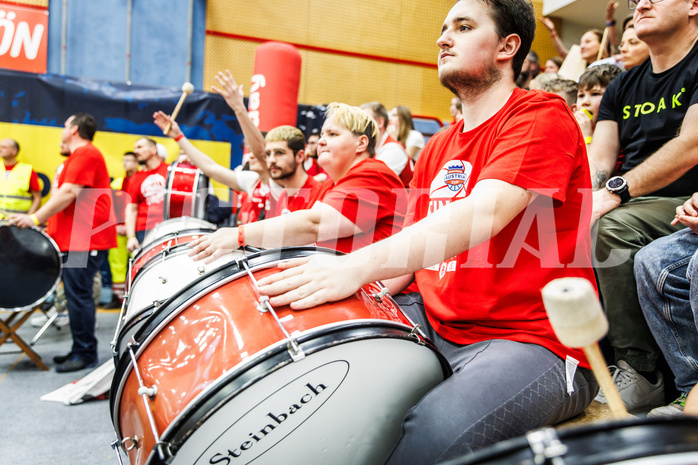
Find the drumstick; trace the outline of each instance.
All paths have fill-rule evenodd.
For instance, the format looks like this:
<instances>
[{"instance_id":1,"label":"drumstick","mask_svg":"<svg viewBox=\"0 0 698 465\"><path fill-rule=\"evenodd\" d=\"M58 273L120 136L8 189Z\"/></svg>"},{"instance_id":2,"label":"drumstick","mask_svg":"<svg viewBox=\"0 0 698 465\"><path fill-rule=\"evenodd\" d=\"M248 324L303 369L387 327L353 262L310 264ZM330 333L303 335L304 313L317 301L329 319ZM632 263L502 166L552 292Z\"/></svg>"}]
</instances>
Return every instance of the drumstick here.
<instances>
[{"instance_id":1,"label":"drumstick","mask_svg":"<svg viewBox=\"0 0 698 465\"><path fill-rule=\"evenodd\" d=\"M605 27L603 34L602 39L597 57L597 61L600 60L605 49L608 38L609 29Z\"/></svg>"},{"instance_id":2,"label":"drumstick","mask_svg":"<svg viewBox=\"0 0 698 465\"><path fill-rule=\"evenodd\" d=\"M167 135L171 127L172 121L175 120L183 104L186 97L194 91L194 86L189 82L185 82L182 87L182 94L177 104L170 117L171 121L167 123L163 131L163 134Z\"/></svg>"},{"instance_id":3,"label":"drumstick","mask_svg":"<svg viewBox=\"0 0 698 465\"><path fill-rule=\"evenodd\" d=\"M597 343L608 331L608 322L602 310L598 299L590 282L582 278L570 278L554 279L544 287L542 291L543 300L550 322L557 337L565 345L569 347L582 348L588 359L593 372L608 403L609 408L613 416L617 419L627 418L628 414L612 379Z\"/></svg>"}]
</instances>

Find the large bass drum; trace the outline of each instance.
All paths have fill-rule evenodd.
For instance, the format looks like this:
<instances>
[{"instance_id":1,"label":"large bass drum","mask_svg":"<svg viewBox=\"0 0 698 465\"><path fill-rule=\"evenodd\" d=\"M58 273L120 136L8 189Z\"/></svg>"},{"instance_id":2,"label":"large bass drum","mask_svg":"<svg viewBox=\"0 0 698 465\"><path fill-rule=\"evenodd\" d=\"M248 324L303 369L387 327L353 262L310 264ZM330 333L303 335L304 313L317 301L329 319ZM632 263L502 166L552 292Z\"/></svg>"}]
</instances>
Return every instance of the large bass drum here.
<instances>
[{"instance_id":1,"label":"large bass drum","mask_svg":"<svg viewBox=\"0 0 698 465\"><path fill-rule=\"evenodd\" d=\"M32 309L47 299L57 287L60 281L62 270L62 262L59 249L53 240L38 228L20 228L3 221L0 225L0 278L0 310L23 311Z\"/></svg>"},{"instance_id":2,"label":"large bass drum","mask_svg":"<svg viewBox=\"0 0 698 465\"><path fill-rule=\"evenodd\" d=\"M698 465L698 417L685 417L638 419L608 422L558 430L547 428L530 432L525 436L504 441L459 459L441 462L442 465L529 465L540 464L563 465L604 465L608 464L629 465Z\"/></svg>"},{"instance_id":3,"label":"large bass drum","mask_svg":"<svg viewBox=\"0 0 698 465\"><path fill-rule=\"evenodd\" d=\"M169 168L164 205L164 220L185 216L203 219L206 214L206 198L209 192L209 178L205 175L196 167L190 164L174 162Z\"/></svg>"},{"instance_id":4,"label":"large bass drum","mask_svg":"<svg viewBox=\"0 0 698 465\"><path fill-rule=\"evenodd\" d=\"M337 252L311 247L298 247L260 252L242 258L205 276L160 307L134 336L134 342L118 362L111 390L110 407L117 436L131 464L199 465L217 463L294 464L382 464L400 437L402 420L409 409L432 388L451 374L449 364L402 312L379 283L365 286L351 298L303 311L293 311L287 307L274 309L258 294L257 279L277 272L280 260Z\"/></svg>"}]
</instances>

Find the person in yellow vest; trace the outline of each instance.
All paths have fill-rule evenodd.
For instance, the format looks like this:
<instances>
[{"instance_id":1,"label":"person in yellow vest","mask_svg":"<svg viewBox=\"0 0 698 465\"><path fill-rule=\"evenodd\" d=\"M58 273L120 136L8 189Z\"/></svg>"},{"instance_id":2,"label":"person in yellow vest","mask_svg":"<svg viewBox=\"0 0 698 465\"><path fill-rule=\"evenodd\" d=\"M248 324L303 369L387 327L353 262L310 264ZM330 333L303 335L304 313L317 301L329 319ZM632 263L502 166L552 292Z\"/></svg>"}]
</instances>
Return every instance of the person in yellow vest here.
<instances>
[{"instance_id":1,"label":"person in yellow vest","mask_svg":"<svg viewBox=\"0 0 698 465\"><path fill-rule=\"evenodd\" d=\"M30 164L19 162L17 160L20 149L18 142L10 138L0 140L0 158L2 158L2 170L0 178L0 219L5 217L7 213L23 213L32 214L39 209L41 201L41 187L38 176Z\"/></svg>"}]
</instances>

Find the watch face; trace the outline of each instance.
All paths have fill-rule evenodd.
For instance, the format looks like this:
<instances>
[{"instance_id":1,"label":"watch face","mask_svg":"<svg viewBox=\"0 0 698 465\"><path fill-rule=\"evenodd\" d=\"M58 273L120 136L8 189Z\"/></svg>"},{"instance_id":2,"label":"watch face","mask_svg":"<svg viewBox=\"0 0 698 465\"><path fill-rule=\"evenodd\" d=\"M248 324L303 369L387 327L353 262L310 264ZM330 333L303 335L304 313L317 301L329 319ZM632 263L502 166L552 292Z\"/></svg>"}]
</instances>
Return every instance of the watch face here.
<instances>
[{"instance_id":1,"label":"watch face","mask_svg":"<svg viewBox=\"0 0 698 465\"><path fill-rule=\"evenodd\" d=\"M608 182L608 188L614 190L622 188L625 184L625 180L623 178L619 177L613 177L615 178L611 178Z\"/></svg>"}]
</instances>

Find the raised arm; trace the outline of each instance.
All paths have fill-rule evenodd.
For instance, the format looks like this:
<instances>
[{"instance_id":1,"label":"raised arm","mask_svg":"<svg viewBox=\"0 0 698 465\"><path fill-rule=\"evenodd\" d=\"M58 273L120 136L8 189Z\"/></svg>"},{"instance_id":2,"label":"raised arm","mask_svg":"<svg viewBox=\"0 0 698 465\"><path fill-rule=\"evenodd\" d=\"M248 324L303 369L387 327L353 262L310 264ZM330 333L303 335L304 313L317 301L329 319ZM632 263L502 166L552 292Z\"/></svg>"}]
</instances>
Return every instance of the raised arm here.
<instances>
[{"instance_id":1,"label":"raised arm","mask_svg":"<svg viewBox=\"0 0 698 465\"><path fill-rule=\"evenodd\" d=\"M559 56L564 60L567 56L569 52L560 38L556 31L555 26L551 19L544 17L540 18L541 23L545 26L549 33L554 46Z\"/></svg>"},{"instance_id":2,"label":"raised arm","mask_svg":"<svg viewBox=\"0 0 698 465\"><path fill-rule=\"evenodd\" d=\"M268 180L269 174L266 163L265 152L266 143L261 132L251 119L244 104L243 84L238 86L229 70L224 72L218 72L215 78L219 82L220 88L213 85L212 90L223 96L229 106L234 112L240 125L245 140L251 152L260 163L265 170L262 176L263 181Z\"/></svg>"},{"instance_id":3,"label":"raised arm","mask_svg":"<svg viewBox=\"0 0 698 465\"><path fill-rule=\"evenodd\" d=\"M339 257L318 256L308 260L297 260L281 266L289 269L260 281L263 294L277 296L270 299L273 305L291 304L294 309L308 308L325 302L338 300L348 297L366 283L407 275L417 270L436 264L461 253L489 239L497 234L531 203L535 195L519 187L497 180L483 180L478 183L467 198L448 204L426 218L391 237L348 255Z\"/></svg>"}]
</instances>

